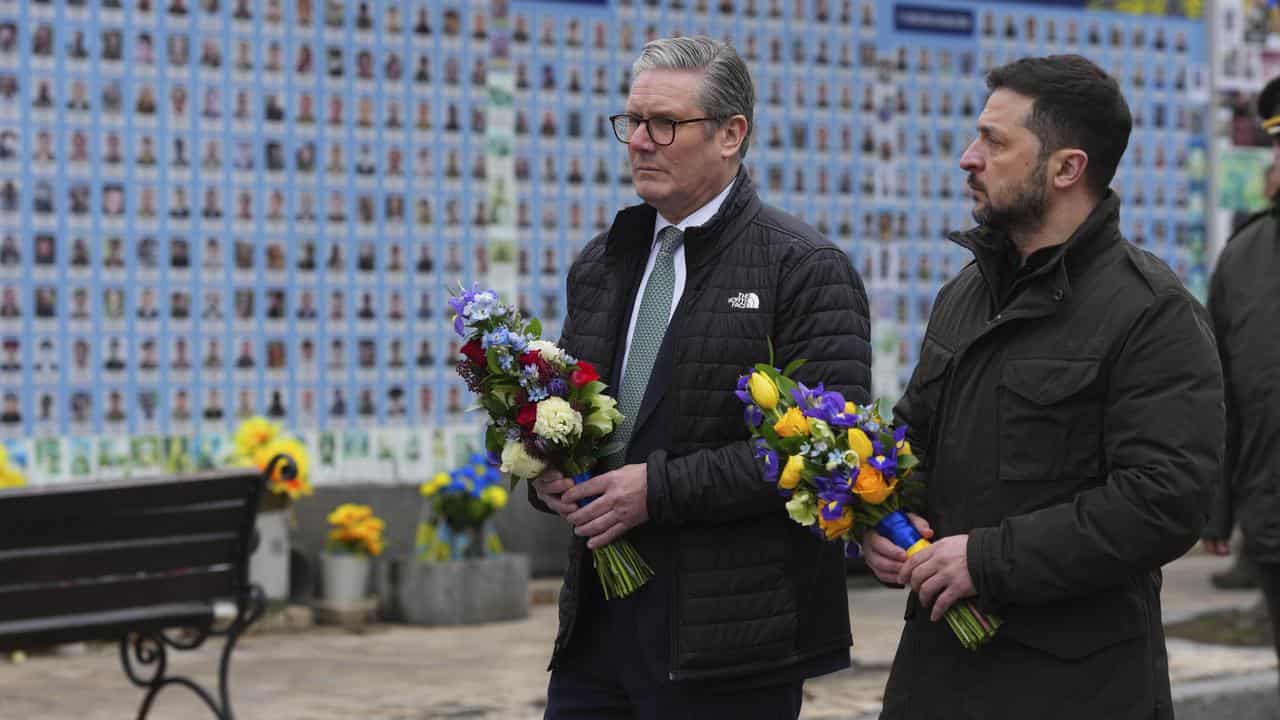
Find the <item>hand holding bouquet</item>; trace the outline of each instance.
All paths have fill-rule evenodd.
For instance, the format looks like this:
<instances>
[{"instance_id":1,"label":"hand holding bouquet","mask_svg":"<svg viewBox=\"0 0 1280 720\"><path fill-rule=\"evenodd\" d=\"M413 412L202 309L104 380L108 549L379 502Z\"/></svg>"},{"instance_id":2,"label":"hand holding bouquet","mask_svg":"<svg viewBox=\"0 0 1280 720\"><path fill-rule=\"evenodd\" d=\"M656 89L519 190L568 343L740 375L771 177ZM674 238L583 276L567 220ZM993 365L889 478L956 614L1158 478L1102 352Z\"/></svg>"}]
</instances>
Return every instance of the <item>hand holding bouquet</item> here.
<instances>
[{"instance_id":1,"label":"hand holding bouquet","mask_svg":"<svg viewBox=\"0 0 1280 720\"><path fill-rule=\"evenodd\" d=\"M781 372L770 365L760 365L739 380L737 395L746 404L745 418L767 481L773 483L788 500L785 507L792 519L830 541L846 540L854 551L864 530L873 528L911 555L931 544L920 536L902 511L902 484L918 463L906 438L906 426L894 428L884 422L877 403L863 408L845 400L839 393L809 388L789 377L804 363L797 360ZM950 627L966 648L973 650L992 638L1001 620L981 612L967 599L949 608L944 615Z\"/></svg>"},{"instance_id":2,"label":"hand holding bouquet","mask_svg":"<svg viewBox=\"0 0 1280 720\"><path fill-rule=\"evenodd\" d=\"M614 399L603 392L605 388L592 364L573 358L552 342L539 339L542 327L538 319L524 320L516 308L501 303L495 292L474 287L450 298L449 303L455 314L454 329L465 341L456 368L490 418L485 437L487 451L501 459L501 470L511 476L513 482L533 479L551 468L581 483L597 460L619 449L604 444L622 419ZM628 540L622 539L593 551L594 563L607 599L628 596L652 577L652 571Z\"/></svg>"}]
</instances>

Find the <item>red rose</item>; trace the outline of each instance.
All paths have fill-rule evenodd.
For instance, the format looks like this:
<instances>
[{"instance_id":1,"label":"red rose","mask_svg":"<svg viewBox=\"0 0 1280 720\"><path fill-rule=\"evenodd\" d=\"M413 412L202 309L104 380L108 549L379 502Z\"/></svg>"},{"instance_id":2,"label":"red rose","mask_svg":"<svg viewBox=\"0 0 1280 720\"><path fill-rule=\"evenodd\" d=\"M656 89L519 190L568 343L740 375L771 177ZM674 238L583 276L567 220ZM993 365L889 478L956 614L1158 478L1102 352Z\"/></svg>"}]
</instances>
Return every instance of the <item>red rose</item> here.
<instances>
[{"instance_id":1,"label":"red rose","mask_svg":"<svg viewBox=\"0 0 1280 720\"><path fill-rule=\"evenodd\" d=\"M487 357L478 339L472 339L462 346L460 351L470 362L479 367L483 368L487 368Z\"/></svg>"},{"instance_id":2,"label":"red rose","mask_svg":"<svg viewBox=\"0 0 1280 720\"><path fill-rule=\"evenodd\" d=\"M570 373L570 380L575 387L581 387L599 379L599 375L593 365L586 361L578 361L576 368Z\"/></svg>"},{"instance_id":3,"label":"red rose","mask_svg":"<svg viewBox=\"0 0 1280 720\"><path fill-rule=\"evenodd\" d=\"M516 421L525 431L531 431L535 423L537 415L537 408L536 404L531 403L523 406L518 410Z\"/></svg>"},{"instance_id":4,"label":"red rose","mask_svg":"<svg viewBox=\"0 0 1280 720\"><path fill-rule=\"evenodd\" d=\"M521 368L532 365L538 369L540 380L544 381L553 376L554 372L549 363L535 350L530 350L519 356L519 363Z\"/></svg>"}]
</instances>

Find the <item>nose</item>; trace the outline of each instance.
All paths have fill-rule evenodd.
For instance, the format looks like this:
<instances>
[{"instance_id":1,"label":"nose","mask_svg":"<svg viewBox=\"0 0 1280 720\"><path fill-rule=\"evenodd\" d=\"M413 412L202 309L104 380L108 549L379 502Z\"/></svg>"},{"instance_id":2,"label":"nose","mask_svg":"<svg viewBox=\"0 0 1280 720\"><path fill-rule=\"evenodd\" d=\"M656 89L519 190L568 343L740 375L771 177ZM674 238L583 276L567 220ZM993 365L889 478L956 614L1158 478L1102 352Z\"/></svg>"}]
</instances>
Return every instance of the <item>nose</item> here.
<instances>
[{"instance_id":1,"label":"nose","mask_svg":"<svg viewBox=\"0 0 1280 720\"><path fill-rule=\"evenodd\" d=\"M647 121L641 120L636 126L632 133L628 143L630 150L637 152L651 152L655 151L657 146L649 135Z\"/></svg>"},{"instance_id":2,"label":"nose","mask_svg":"<svg viewBox=\"0 0 1280 720\"><path fill-rule=\"evenodd\" d=\"M960 159L960 168L968 173L975 174L979 173L984 167L983 161L980 153L977 148L978 142L976 138L965 150Z\"/></svg>"}]
</instances>

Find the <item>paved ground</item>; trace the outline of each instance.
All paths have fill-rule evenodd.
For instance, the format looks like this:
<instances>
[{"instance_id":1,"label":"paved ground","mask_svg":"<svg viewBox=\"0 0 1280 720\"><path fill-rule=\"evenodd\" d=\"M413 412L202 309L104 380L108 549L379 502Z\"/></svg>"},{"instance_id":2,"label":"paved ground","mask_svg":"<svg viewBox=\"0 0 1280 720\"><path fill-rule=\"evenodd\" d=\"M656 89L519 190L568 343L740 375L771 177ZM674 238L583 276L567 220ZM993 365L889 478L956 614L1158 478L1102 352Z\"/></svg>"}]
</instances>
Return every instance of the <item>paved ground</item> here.
<instances>
[{"instance_id":1,"label":"paved ground","mask_svg":"<svg viewBox=\"0 0 1280 720\"><path fill-rule=\"evenodd\" d=\"M476 627L435 629L376 624L360 634L326 627L293 634L264 634L247 637L236 651L232 667L232 695L239 720L340 720L371 717L380 720L420 720L454 718L529 720L540 717L546 680L545 667L555 628L555 611L551 605L535 605L528 620ZM0 664L0 720L117 720L134 716L140 696L124 679L114 646L81 647L66 654L34 656L19 664ZM855 587L849 591L855 638L855 669L807 683L804 719L851 720L875 713L901 626L902 591ZM1174 563L1167 569L1163 599L1166 616L1176 618L1216 608L1247 607L1256 600L1256 593L1214 591L1207 575L1230 561L1194 554ZM1171 672L1175 685L1275 671L1275 657L1270 649L1226 648L1174 640L1169 643ZM179 688L162 693L150 717L161 720L208 717L194 698ZM172 659L176 669L211 683L215 671L216 649L207 648Z\"/></svg>"}]
</instances>

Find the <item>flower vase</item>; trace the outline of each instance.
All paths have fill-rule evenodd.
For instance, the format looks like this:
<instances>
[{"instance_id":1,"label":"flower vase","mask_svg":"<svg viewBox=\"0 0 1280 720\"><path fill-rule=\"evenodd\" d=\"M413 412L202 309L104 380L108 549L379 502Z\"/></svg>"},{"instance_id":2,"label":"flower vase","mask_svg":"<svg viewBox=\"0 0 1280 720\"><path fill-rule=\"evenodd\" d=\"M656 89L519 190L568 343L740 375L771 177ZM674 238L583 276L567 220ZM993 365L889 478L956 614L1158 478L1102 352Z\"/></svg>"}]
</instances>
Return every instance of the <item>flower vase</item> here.
<instances>
[{"instance_id":1,"label":"flower vase","mask_svg":"<svg viewBox=\"0 0 1280 720\"><path fill-rule=\"evenodd\" d=\"M369 557L361 554L345 553L323 553L322 560L323 597L326 603L335 606L353 606L367 599L372 565Z\"/></svg>"},{"instance_id":2,"label":"flower vase","mask_svg":"<svg viewBox=\"0 0 1280 720\"><path fill-rule=\"evenodd\" d=\"M249 576L250 582L261 587L268 600L288 601L290 573L289 562L290 555L289 520L290 511L286 508L269 510L263 509L256 515L255 526L257 544L250 558Z\"/></svg>"}]
</instances>

